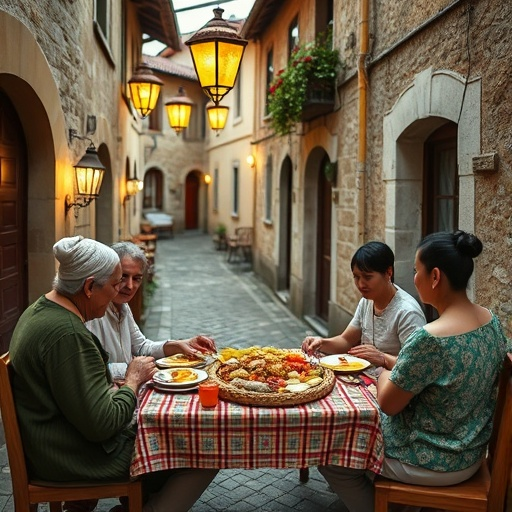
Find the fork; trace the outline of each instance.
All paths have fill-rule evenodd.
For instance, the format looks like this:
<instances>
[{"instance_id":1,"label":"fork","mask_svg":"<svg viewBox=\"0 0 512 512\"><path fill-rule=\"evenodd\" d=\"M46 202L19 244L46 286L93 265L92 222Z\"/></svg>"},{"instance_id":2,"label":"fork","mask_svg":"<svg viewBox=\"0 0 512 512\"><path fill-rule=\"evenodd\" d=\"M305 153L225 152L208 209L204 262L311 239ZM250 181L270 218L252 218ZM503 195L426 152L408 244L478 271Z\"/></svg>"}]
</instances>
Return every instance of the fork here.
<instances>
[{"instance_id":1,"label":"fork","mask_svg":"<svg viewBox=\"0 0 512 512\"><path fill-rule=\"evenodd\" d=\"M313 352L312 354L308 354L304 351L303 351L307 357L310 362L315 365L318 365L320 362L321 353L318 351ZM316 334L309 330L306 331L306 336L314 337L318 336Z\"/></svg>"}]
</instances>

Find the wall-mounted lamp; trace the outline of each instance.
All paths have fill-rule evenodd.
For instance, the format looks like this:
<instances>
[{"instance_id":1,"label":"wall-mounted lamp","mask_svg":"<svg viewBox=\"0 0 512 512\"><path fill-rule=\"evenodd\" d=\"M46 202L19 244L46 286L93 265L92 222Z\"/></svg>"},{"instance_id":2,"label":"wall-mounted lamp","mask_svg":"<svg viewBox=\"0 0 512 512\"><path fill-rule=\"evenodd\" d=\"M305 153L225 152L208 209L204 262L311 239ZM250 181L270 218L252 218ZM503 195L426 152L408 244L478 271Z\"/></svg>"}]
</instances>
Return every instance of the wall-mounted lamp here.
<instances>
[{"instance_id":1,"label":"wall-mounted lamp","mask_svg":"<svg viewBox=\"0 0 512 512\"><path fill-rule=\"evenodd\" d=\"M250 156L247 156L246 160L248 164L251 168L254 168L256 163L253 155L248 155Z\"/></svg>"},{"instance_id":2,"label":"wall-mounted lamp","mask_svg":"<svg viewBox=\"0 0 512 512\"><path fill-rule=\"evenodd\" d=\"M183 87L179 87L178 95L170 99L165 105L170 126L179 134L182 131L188 127L193 103L193 101L185 95L185 91Z\"/></svg>"},{"instance_id":3,"label":"wall-mounted lamp","mask_svg":"<svg viewBox=\"0 0 512 512\"><path fill-rule=\"evenodd\" d=\"M136 174L135 177L131 178L126 181L126 195L130 197L135 196L138 192L143 190L143 181L138 179Z\"/></svg>"},{"instance_id":4,"label":"wall-mounted lamp","mask_svg":"<svg viewBox=\"0 0 512 512\"><path fill-rule=\"evenodd\" d=\"M211 129L217 131L216 135L218 136L220 131L225 127L229 111L229 107L225 106L217 105L211 101L206 104L207 115Z\"/></svg>"},{"instance_id":5,"label":"wall-mounted lamp","mask_svg":"<svg viewBox=\"0 0 512 512\"><path fill-rule=\"evenodd\" d=\"M106 169L99 159L96 149L91 139L78 135L75 129L69 129L69 138L70 142L75 138L82 140L88 140L90 144L86 151L86 153L74 167L77 189L77 195L81 196L81 200L72 203L70 194L65 197L65 209L66 215L71 207L75 207L75 217L78 217L78 212L79 208L86 207L95 199L99 196L104 174Z\"/></svg>"},{"instance_id":6,"label":"wall-mounted lamp","mask_svg":"<svg viewBox=\"0 0 512 512\"><path fill-rule=\"evenodd\" d=\"M130 94L133 105L142 119L148 116L156 106L161 87L165 84L155 75L147 64L142 63L128 82L130 90Z\"/></svg>"},{"instance_id":7,"label":"wall-mounted lamp","mask_svg":"<svg viewBox=\"0 0 512 512\"><path fill-rule=\"evenodd\" d=\"M205 174L204 177L204 181L206 185L208 185L212 182L212 178L210 174Z\"/></svg>"},{"instance_id":8,"label":"wall-mounted lamp","mask_svg":"<svg viewBox=\"0 0 512 512\"><path fill-rule=\"evenodd\" d=\"M195 69L201 86L205 94L217 105L221 100L233 87L235 83L244 51L248 41L243 39L237 34L237 30L222 18L223 9L217 8L213 10L215 17L200 29L189 39L185 43L190 49Z\"/></svg>"}]
</instances>

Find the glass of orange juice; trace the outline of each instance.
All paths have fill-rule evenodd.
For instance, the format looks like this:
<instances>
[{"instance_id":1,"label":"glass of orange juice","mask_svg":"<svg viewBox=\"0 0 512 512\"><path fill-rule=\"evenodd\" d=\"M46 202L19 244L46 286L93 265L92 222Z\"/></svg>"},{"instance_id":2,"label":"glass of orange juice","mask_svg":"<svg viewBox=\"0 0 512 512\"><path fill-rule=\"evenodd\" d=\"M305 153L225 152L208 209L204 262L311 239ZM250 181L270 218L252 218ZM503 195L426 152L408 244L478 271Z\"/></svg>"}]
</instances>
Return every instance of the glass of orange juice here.
<instances>
[{"instance_id":1,"label":"glass of orange juice","mask_svg":"<svg viewBox=\"0 0 512 512\"><path fill-rule=\"evenodd\" d=\"M218 400L219 388L218 384L212 381L206 381L199 384L198 393L200 402L203 407L214 407L218 404Z\"/></svg>"}]
</instances>

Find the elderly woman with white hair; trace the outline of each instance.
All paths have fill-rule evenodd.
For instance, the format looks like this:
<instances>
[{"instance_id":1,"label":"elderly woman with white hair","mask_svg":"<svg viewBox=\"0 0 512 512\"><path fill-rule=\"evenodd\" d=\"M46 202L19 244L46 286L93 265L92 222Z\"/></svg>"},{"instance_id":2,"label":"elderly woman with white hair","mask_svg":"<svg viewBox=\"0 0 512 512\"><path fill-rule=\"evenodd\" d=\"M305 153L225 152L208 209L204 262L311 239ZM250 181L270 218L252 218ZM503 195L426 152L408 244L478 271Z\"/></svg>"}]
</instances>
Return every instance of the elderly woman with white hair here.
<instances>
[{"instance_id":1,"label":"elderly woman with white hair","mask_svg":"<svg viewBox=\"0 0 512 512\"><path fill-rule=\"evenodd\" d=\"M154 341L149 339L143 334L135 321L128 303L132 300L142 283L148 267L148 262L144 251L134 243L125 241L114 244L112 248L119 256L122 269L122 284L118 293L107 308L105 316L86 322L86 327L96 335L109 355L109 367L115 381L124 379L126 368L134 356L149 355L157 359L176 354L183 354L191 356L216 352L216 345L212 338L202 335L198 335L188 339Z\"/></svg>"},{"instance_id":2,"label":"elderly woman with white hair","mask_svg":"<svg viewBox=\"0 0 512 512\"><path fill-rule=\"evenodd\" d=\"M124 385L118 389L112 388L112 380L107 364L108 356L97 338L85 327L84 322L102 316L122 285L122 271L118 255L114 250L96 241L77 236L62 239L54 245L54 254L60 265L51 290L33 303L21 316L14 331L9 350L14 371L13 390L29 474L32 478L64 482L73 481L104 481L128 478L135 437L136 426L132 421L137 402L137 394L140 386L151 378L156 369L153 357L135 357L127 368ZM166 474L163 487L146 501L144 512L187 511L216 475L215 471L193 469ZM92 511L97 503L93 502L67 502L63 508L67 511ZM147 491L155 491L155 486L148 480Z\"/></svg>"}]
</instances>

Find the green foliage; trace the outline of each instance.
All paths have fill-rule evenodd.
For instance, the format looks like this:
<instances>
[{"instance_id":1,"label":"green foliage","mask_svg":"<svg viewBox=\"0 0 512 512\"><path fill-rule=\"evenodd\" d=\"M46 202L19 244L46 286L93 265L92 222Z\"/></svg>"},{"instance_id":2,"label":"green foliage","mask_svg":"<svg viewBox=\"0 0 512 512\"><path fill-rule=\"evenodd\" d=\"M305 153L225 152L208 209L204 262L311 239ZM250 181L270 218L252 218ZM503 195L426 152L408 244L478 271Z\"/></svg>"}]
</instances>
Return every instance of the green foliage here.
<instances>
[{"instance_id":1,"label":"green foliage","mask_svg":"<svg viewBox=\"0 0 512 512\"><path fill-rule=\"evenodd\" d=\"M214 233L220 236L225 236L227 232L227 229L224 223L219 223L217 227L215 229Z\"/></svg>"},{"instance_id":2,"label":"green foliage","mask_svg":"<svg viewBox=\"0 0 512 512\"><path fill-rule=\"evenodd\" d=\"M334 86L335 81L338 71L342 66L338 50L332 48L332 37L330 32L318 37L315 42L311 42L297 47L293 50L287 67L279 71L270 85L268 93L268 108L271 119L271 125L277 134L282 135L289 133L296 122L300 121L302 109L307 98L308 82L330 82Z\"/></svg>"}]
</instances>

